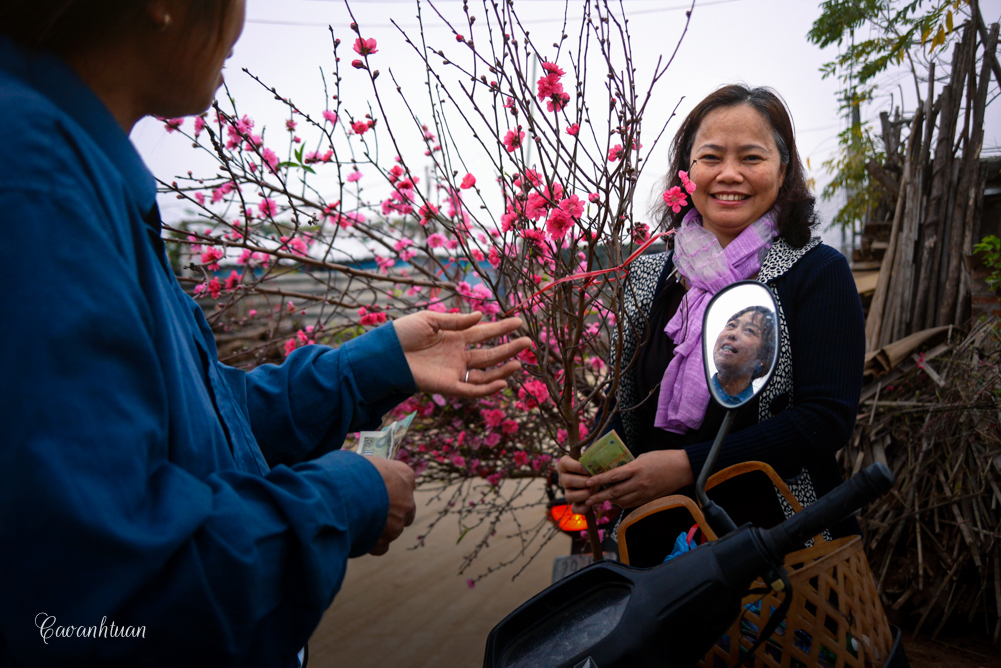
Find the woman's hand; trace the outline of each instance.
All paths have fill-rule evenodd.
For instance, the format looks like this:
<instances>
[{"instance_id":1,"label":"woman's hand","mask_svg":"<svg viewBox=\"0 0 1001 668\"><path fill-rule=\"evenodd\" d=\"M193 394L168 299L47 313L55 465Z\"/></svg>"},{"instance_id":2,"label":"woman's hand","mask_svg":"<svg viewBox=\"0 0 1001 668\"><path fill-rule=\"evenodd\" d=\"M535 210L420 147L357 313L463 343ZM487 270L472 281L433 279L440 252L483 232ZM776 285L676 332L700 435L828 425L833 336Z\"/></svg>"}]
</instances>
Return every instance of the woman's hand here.
<instances>
[{"instance_id":1,"label":"woman's hand","mask_svg":"<svg viewBox=\"0 0 1001 668\"><path fill-rule=\"evenodd\" d=\"M518 318L509 318L495 322L477 324L483 315L478 312L463 314L447 314L428 311L423 311L394 320L393 325L418 389L424 392L467 398L485 397L507 387L506 379L520 368L520 362L510 359L529 346L531 342L526 336L491 348L466 349L468 345L473 345L515 331L523 322ZM503 362L502 366L490 369Z\"/></svg>"},{"instance_id":2,"label":"woman's hand","mask_svg":"<svg viewBox=\"0 0 1001 668\"><path fill-rule=\"evenodd\" d=\"M695 482L687 452L683 449L646 452L630 463L601 474L587 478L585 484L590 490L588 494L581 494L585 508L600 504L607 500L623 508L637 507L656 499L672 494L682 488Z\"/></svg>"},{"instance_id":3,"label":"woman's hand","mask_svg":"<svg viewBox=\"0 0 1001 668\"><path fill-rule=\"evenodd\" d=\"M587 485L590 475L583 465L578 461L569 456L564 456L556 463L560 486L564 488L566 501L572 504L572 512L580 514L585 513L588 507L584 504L591 497L592 491Z\"/></svg>"}]
</instances>

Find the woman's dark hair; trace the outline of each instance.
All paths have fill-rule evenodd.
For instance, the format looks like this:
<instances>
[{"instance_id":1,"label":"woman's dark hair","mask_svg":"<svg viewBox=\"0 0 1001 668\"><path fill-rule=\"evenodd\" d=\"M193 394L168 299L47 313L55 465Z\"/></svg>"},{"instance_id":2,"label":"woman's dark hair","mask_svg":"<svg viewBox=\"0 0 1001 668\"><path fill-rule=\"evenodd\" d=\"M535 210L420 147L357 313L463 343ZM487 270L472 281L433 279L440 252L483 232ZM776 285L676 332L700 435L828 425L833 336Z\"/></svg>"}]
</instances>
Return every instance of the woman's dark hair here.
<instances>
[{"instance_id":1,"label":"woman's dark hair","mask_svg":"<svg viewBox=\"0 0 1001 668\"><path fill-rule=\"evenodd\" d=\"M775 314L769 309L763 306L758 305L745 308L735 314L728 319L728 323L737 320L746 313L752 312L756 314L754 321L760 316L760 327L762 335L760 337L761 345L758 351L757 359L761 364L752 375L752 380L765 375L770 368L776 344L775 337Z\"/></svg>"},{"instance_id":2,"label":"woman's dark hair","mask_svg":"<svg viewBox=\"0 0 1001 668\"><path fill-rule=\"evenodd\" d=\"M782 163L787 168L776 201L779 211L777 226L779 236L796 249L804 246L809 240L812 227L816 224L815 199L808 188L802 162L798 154L792 120L782 99L771 89L762 87L750 88L742 84L733 84L721 87L702 100L686 117L672 142L670 167L663 190L682 185L677 172L689 170L691 163L691 153L696 135L704 118L713 110L746 104L758 111L771 125ZM654 213L663 229L676 229L693 205L690 197L688 204L675 214L667 204L659 203Z\"/></svg>"},{"instance_id":3,"label":"woman's dark hair","mask_svg":"<svg viewBox=\"0 0 1001 668\"><path fill-rule=\"evenodd\" d=\"M51 51L64 56L142 25L142 14L149 0L0 0L0 34L29 49ZM222 30L222 19L231 0L192 0L188 20L210 17ZM150 30L156 30L155 26L149 25Z\"/></svg>"}]
</instances>

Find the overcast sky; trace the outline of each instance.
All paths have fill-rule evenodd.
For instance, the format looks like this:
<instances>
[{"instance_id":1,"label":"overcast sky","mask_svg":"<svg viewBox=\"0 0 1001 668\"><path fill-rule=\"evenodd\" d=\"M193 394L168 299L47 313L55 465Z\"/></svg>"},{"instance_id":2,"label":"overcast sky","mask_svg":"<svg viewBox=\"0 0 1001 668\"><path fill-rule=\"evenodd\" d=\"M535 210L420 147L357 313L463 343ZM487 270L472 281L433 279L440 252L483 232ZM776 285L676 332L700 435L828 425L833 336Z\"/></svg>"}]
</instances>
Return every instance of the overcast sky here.
<instances>
[{"instance_id":1,"label":"overcast sky","mask_svg":"<svg viewBox=\"0 0 1001 668\"><path fill-rule=\"evenodd\" d=\"M668 125L667 138L673 135L684 116L696 102L723 83L739 82L774 87L786 100L794 118L801 156L809 160L819 186L830 178L819 167L837 149L837 134L845 124L838 110L838 81L822 78L818 68L838 55L835 47L821 50L809 43L805 36L820 13L816 3L809 0L698 0L676 60L658 87L651 113L644 120L644 133L663 124L681 99L678 115ZM242 111L257 120L256 132L267 125L266 141L283 136L286 111L241 70L245 67L301 107L314 112L325 107L321 68L330 77L333 65L329 24L348 47L355 37L348 27L350 18L342 0L248 0L247 25L226 70L226 80ZM350 4L364 36L377 38L380 52L371 59L382 72L379 82L386 99L392 101L386 111L394 124L404 125L408 119L387 75L391 71L403 84L409 100L426 100L421 65L390 20L394 20L415 39L418 35L415 0L356 0ZM687 4L677 0L623 0L632 36L633 55L642 81L648 78L659 56L671 54L684 29ZM131 134L149 167L161 178L212 168L181 137L165 134L160 123L146 119ZM516 0L516 9L538 45L550 45L559 37L565 5L561 0ZM363 101L371 98L371 89L361 73L345 65L355 54L342 45L343 99L355 116L364 115ZM647 211L658 180L667 169L667 143L653 152L638 191L644 199L637 211ZM425 1L425 39L448 48L456 43L440 19L433 18ZM988 117L985 148L1001 145L1001 122L997 103ZM913 85L897 76L886 76L884 86L913 106ZM437 0L434 5L461 24L461 0ZM1001 16L1001 0L981 0L982 11L989 22ZM165 218L176 218L184 214L175 200L161 195ZM579 24L581 2L567 4L570 27ZM479 2L469 0L472 14L484 14ZM878 117L878 107L866 109L866 116ZM832 206L827 204L822 210L829 219Z\"/></svg>"}]
</instances>

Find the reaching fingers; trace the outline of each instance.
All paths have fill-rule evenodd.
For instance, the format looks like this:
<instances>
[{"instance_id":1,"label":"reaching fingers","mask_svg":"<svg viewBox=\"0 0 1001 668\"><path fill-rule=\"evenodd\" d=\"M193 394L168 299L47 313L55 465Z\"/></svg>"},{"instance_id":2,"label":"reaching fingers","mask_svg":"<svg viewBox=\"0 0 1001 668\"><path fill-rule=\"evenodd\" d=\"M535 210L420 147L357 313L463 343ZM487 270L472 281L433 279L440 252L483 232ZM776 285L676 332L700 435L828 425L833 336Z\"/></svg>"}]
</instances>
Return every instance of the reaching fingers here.
<instances>
[{"instance_id":1,"label":"reaching fingers","mask_svg":"<svg viewBox=\"0 0 1001 668\"><path fill-rule=\"evenodd\" d=\"M520 361L510 361L500 367L483 370L474 369L470 368L467 383L474 385L488 384L498 380L503 380L509 377L521 367Z\"/></svg>"},{"instance_id":2,"label":"reaching fingers","mask_svg":"<svg viewBox=\"0 0 1001 668\"><path fill-rule=\"evenodd\" d=\"M520 318L515 317L513 318L508 318L493 322L488 322L477 325L474 327L469 327L465 334L466 343L471 344L479 343L484 341L508 334L522 326L522 322Z\"/></svg>"},{"instance_id":3,"label":"reaching fingers","mask_svg":"<svg viewBox=\"0 0 1001 668\"><path fill-rule=\"evenodd\" d=\"M507 382L504 380L498 380L485 384L474 385L470 383L461 385L454 391L448 393L454 396L466 398L480 398L492 395L507 388Z\"/></svg>"},{"instance_id":4,"label":"reaching fingers","mask_svg":"<svg viewBox=\"0 0 1001 668\"><path fill-rule=\"evenodd\" d=\"M523 350L531 346L531 339L524 337L493 347L467 350L467 368L484 368L493 366L513 357Z\"/></svg>"},{"instance_id":5,"label":"reaching fingers","mask_svg":"<svg viewBox=\"0 0 1001 668\"><path fill-rule=\"evenodd\" d=\"M451 331L456 331L467 330L475 325L482 319L482 313L475 311L471 313L447 314L429 311L434 322L440 330Z\"/></svg>"}]
</instances>

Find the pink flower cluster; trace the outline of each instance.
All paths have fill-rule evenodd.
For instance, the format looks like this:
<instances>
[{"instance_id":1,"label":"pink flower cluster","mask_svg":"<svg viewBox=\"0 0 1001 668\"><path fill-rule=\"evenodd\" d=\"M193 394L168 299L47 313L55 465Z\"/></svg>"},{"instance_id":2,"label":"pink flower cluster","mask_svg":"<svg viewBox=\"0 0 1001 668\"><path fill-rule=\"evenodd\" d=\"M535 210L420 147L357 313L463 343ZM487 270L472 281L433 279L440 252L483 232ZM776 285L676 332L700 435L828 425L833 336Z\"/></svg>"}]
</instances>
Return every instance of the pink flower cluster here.
<instances>
[{"instance_id":1,"label":"pink flower cluster","mask_svg":"<svg viewBox=\"0 0 1001 668\"><path fill-rule=\"evenodd\" d=\"M547 101L547 110L551 112L562 110L569 101L570 97L565 91L561 82L561 77L565 74L564 70L554 63L543 62L542 67L547 73L537 81L537 97L540 102Z\"/></svg>"},{"instance_id":2,"label":"pink flower cluster","mask_svg":"<svg viewBox=\"0 0 1001 668\"><path fill-rule=\"evenodd\" d=\"M369 307L362 307L357 311L360 317L359 324L363 326L377 326L387 322L387 317L386 313L380 310L378 306L373 305Z\"/></svg>"}]
</instances>

